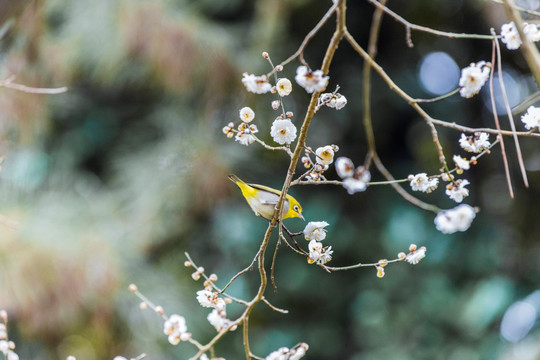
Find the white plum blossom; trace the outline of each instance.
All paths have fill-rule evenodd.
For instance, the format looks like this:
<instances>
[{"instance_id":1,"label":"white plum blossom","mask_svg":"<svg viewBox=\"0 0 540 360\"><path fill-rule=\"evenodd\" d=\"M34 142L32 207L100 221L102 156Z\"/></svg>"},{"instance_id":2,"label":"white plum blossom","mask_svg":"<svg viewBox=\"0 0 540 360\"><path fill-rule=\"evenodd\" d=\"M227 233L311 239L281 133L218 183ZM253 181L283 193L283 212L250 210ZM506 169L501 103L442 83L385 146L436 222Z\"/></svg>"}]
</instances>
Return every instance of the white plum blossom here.
<instances>
[{"instance_id":1,"label":"white plum blossom","mask_svg":"<svg viewBox=\"0 0 540 360\"><path fill-rule=\"evenodd\" d=\"M343 186L351 195L357 192L362 192L366 190L369 182L371 180L371 176L370 171L361 166L356 169L354 177L346 178L343 181Z\"/></svg>"},{"instance_id":2,"label":"white plum blossom","mask_svg":"<svg viewBox=\"0 0 540 360\"><path fill-rule=\"evenodd\" d=\"M455 164L458 169L467 170L471 169L470 168L470 162L466 159L458 155L454 155L453 158L453 160Z\"/></svg>"},{"instance_id":3,"label":"white plum blossom","mask_svg":"<svg viewBox=\"0 0 540 360\"><path fill-rule=\"evenodd\" d=\"M459 80L460 94L462 97L469 98L473 96L478 93L489 77L491 68L491 64L484 61L481 61L477 63L472 63L461 71L461 76Z\"/></svg>"},{"instance_id":4,"label":"white plum blossom","mask_svg":"<svg viewBox=\"0 0 540 360\"><path fill-rule=\"evenodd\" d=\"M2 353L4 358L7 360L19 360L19 356L11 349L14 348L14 343L11 342L11 347L9 342L6 340L0 340L0 353Z\"/></svg>"},{"instance_id":5,"label":"white plum blossom","mask_svg":"<svg viewBox=\"0 0 540 360\"><path fill-rule=\"evenodd\" d=\"M334 151L332 145L328 145L323 147L319 147L316 151L316 162L320 164L327 165L331 164L333 161L334 155Z\"/></svg>"},{"instance_id":6,"label":"white plum blossom","mask_svg":"<svg viewBox=\"0 0 540 360\"><path fill-rule=\"evenodd\" d=\"M232 321L226 318L226 314L225 311L219 311L215 308L207 317L207 319L211 325L215 327L218 332L228 328L232 325Z\"/></svg>"},{"instance_id":7,"label":"white plum blossom","mask_svg":"<svg viewBox=\"0 0 540 360\"><path fill-rule=\"evenodd\" d=\"M423 192L430 193L435 190L438 186L439 179L435 177L429 178L426 173L421 173L414 175L410 181L410 186L413 191L419 191Z\"/></svg>"},{"instance_id":8,"label":"white plum blossom","mask_svg":"<svg viewBox=\"0 0 540 360\"><path fill-rule=\"evenodd\" d=\"M352 161L348 158L344 157L341 157L336 160L336 170L339 176L343 178L342 185L351 195L357 192L361 192L366 190L369 182L371 179L371 175L369 171L362 166L360 166L355 169Z\"/></svg>"},{"instance_id":9,"label":"white plum blossom","mask_svg":"<svg viewBox=\"0 0 540 360\"><path fill-rule=\"evenodd\" d=\"M232 138L234 135L234 130L233 132L234 124L235 123L229 122L227 126L223 127L222 131L228 138Z\"/></svg>"},{"instance_id":10,"label":"white plum blossom","mask_svg":"<svg viewBox=\"0 0 540 360\"><path fill-rule=\"evenodd\" d=\"M198 359L203 360L225 360L225 358L221 357L217 358L211 357L213 358L209 358L206 354L204 354Z\"/></svg>"},{"instance_id":11,"label":"white plum blossom","mask_svg":"<svg viewBox=\"0 0 540 360\"><path fill-rule=\"evenodd\" d=\"M270 133L274 141L282 145L289 144L296 139L297 130L293 123L288 119L283 119L277 118L273 123L271 127L271 131Z\"/></svg>"},{"instance_id":12,"label":"white plum blossom","mask_svg":"<svg viewBox=\"0 0 540 360\"><path fill-rule=\"evenodd\" d=\"M1 323L0 324L0 340L4 340L7 339L7 328L5 324Z\"/></svg>"},{"instance_id":13,"label":"white plum blossom","mask_svg":"<svg viewBox=\"0 0 540 360\"><path fill-rule=\"evenodd\" d=\"M201 291L197 291L197 300L202 307L215 308L220 309L224 309L225 307L225 301L221 298L218 297L218 293L217 292L213 292L206 290L199 290Z\"/></svg>"},{"instance_id":14,"label":"white plum blossom","mask_svg":"<svg viewBox=\"0 0 540 360\"><path fill-rule=\"evenodd\" d=\"M173 345L177 345L181 341L186 341L191 338L191 334L187 332L187 328L185 318L177 314L173 314L165 321L164 326L164 334L168 336L168 341Z\"/></svg>"},{"instance_id":15,"label":"white plum blossom","mask_svg":"<svg viewBox=\"0 0 540 360\"><path fill-rule=\"evenodd\" d=\"M326 237L326 230L323 228L329 225L326 221L321 221L319 222L309 222L306 226L303 232L306 240L312 240L321 241L325 239Z\"/></svg>"},{"instance_id":16,"label":"white plum blossom","mask_svg":"<svg viewBox=\"0 0 540 360\"><path fill-rule=\"evenodd\" d=\"M491 144L490 145L489 138L489 134L482 132L477 132L472 136L468 136L462 133L459 141L460 146L465 150L469 152L479 153L489 148Z\"/></svg>"},{"instance_id":17,"label":"white plum blossom","mask_svg":"<svg viewBox=\"0 0 540 360\"><path fill-rule=\"evenodd\" d=\"M317 261L317 264L323 265L327 263L332 260L332 257L333 251L331 246L330 246L323 248L321 255Z\"/></svg>"},{"instance_id":18,"label":"white plum blossom","mask_svg":"<svg viewBox=\"0 0 540 360\"><path fill-rule=\"evenodd\" d=\"M519 33L516 26L513 21L506 24L501 25L501 41L506 44L506 45L509 50L513 50L517 49L521 46L522 42L520 38Z\"/></svg>"},{"instance_id":19,"label":"white plum blossom","mask_svg":"<svg viewBox=\"0 0 540 360\"><path fill-rule=\"evenodd\" d=\"M308 246L309 250L309 256L307 260L309 264L316 263L322 265L326 264L328 262L332 259L331 254L332 256L333 251L330 246L323 248L322 244L316 240L311 240Z\"/></svg>"},{"instance_id":20,"label":"white plum blossom","mask_svg":"<svg viewBox=\"0 0 540 360\"><path fill-rule=\"evenodd\" d=\"M276 85L276 87L278 94L282 97L287 96L291 93L292 89L292 84L290 80L286 78L283 78L279 79Z\"/></svg>"},{"instance_id":21,"label":"white plum blossom","mask_svg":"<svg viewBox=\"0 0 540 360\"><path fill-rule=\"evenodd\" d=\"M254 93L259 94L263 94L271 91L272 87L268 80L266 76L257 76L253 74L244 73L243 76L242 82L248 91Z\"/></svg>"},{"instance_id":22,"label":"white plum blossom","mask_svg":"<svg viewBox=\"0 0 540 360\"><path fill-rule=\"evenodd\" d=\"M324 75L324 73L320 70L313 71L309 70L306 66L299 66L297 70L295 78L296 82L305 89L307 93L320 92L324 91L328 83L329 77Z\"/></svg>"},{"instance_id":23,"label":"white plum blossom","mask_svg":"<svg viewBox=\"0 0 540 360\"><path fill-rule=\"evenodd\" d=\"M307 343L301 343L295 347L290 349L286 347L282 347L268 355L264 360L298 360L302 358L306 353L309 347Z\"/></svg>"},{"instance_id":24,"label":"white plum blossom","mask_svg":"<svg viewBox=\"0 0 540 360\"><path fill-rule=\"evenodd\" d=\"M235 137L235 141L237 141L242 145L248 146L254 142L255 142L255 139L251 134L243 132L238 132Z\"/></svg>"},{"instance_id":25,"label":"white plum blossom","mask_svg":"<svg viewBox=\"0 0 540 360\"><path fill-rule=\"evenodd\" d=\"M122 356L115 356L113 360L128 360L128 359ZM69 358L65 360L70 360Z\"/></svg>"},{"instance_id":26,"label":"white plum blossom","mask_svg":"<svg viewBox=\"0 0 540 360\"><path fill-rule=\"evenodd\" d=\"M325 105L331 108L336 108L334 109L339 110L343 108L347 104L347 100L346 97L338 93L334 94L335 93L325 93L320 96L318 107L319 106Z\"/></svg>"},{"instance_id":27,"label":"white plum blossom","mask_svg":"<svg viewBox=\"0 0 540 360\"><path fill-rule=\"evenodd\" d=\"M353 176L355 172L355 168L353 163L351 159L344 157L340 157L336 160L335 165L336 171L338 175L342 178L352 177Z\"/></svg>"},{"instance_id":28,"label":"white plum blossom","mask_svg":"<svg viewBox=\"0 0 540 360\"><path fill-rule=\"evenodd\" d=\"M240 119L244 122L248 123L252 121L255 117L255 114L253 110L249 107L243 107L239 112Z\"/></svg>"},{"instance_id":29,"label":"white plum blossom","mask_svg":"<svg viewBox=\"0 0 540 360\"><path fill-rule=\"evenodd\" d=\"M238 131L235 137L235 141L237 141L241 144L247 146L255 142L255 138L252 134L259 132L255 124L249 125L247 125L249 124L242 122L238 127Z\"/></svg>"},{"instance_id":30,"label":"white plum blossom","mask_svg":"<svg viewBox=\"0 0 540 360\"><path fill-rule=\"evenodd\" d=\"M540 107L538 107L530 106L527 110L526 114L522 115L521 120L524 124L525 128L530 129L536 128L540 126Z\"/></svg>"},{"instance_id":31,"label":"white plum blossom","mask_svg":"<svg viewBox=\"0 0 540 360\"><path fill-rule=\"evenodd\" d=\"M464 187L469 184L469 181L465 179L459 179L452 183L448 184L447 186L446 193L450 198L451 199L459 203L463 201L463 199L469 195L469 190Z\"/></svg>"},{"instance_id":32,"label":"white plum blossom","mask_svg":"<svg viewBox=\"0 0 540 360\"><path fill-rule=\"evenodd\" d=\"M443 233L447 234L451 234L460 231L462 232L467 230L470 226L472 222L476 215L474 208L466 204L462 204L452 209L445 210L438 213L434 220L437 229Z\"/></svg>"},{"instance_id":33,"label":"white plum blossom","mask_svg":"<svg viewBox=\"0 0 540 360\"><path fill-rule=\"evenodd\" d=\"M323 247L322 243L314 239L310 241L308 246L310 253L321 253ZM314 256L317 258L321 255L317 255L319 256Z\"/></svg>"},{"instance_id":34,"label":"white plum blossom","mask_svg":"<svg viewBox=\"0 0 540 360\"><path fill-rule=\"evenodd\" d=\"M282 347L268 355L265 359L266 360L288 360L289 358L289 349L286 347Z\"/></svg>"},{"instance_id":35,"label":"white plum blossom","mask_svg":"<svg viewBox=\"0 0 540 360\"><path fill-rule=\"evenodd\" d=\"M406 261L414 265L414 264L418 264L423 258L425 258L426 247L421 247L416 250L409 253L406 257Z\"/></svg>"},{"instance_id":36,"label":"white plum blossom","mask_svg":"<svg viewBox=\"0 0 540 360\"><path fill-rule=\"evenodd\" d=\"M217 295L212 292L207 290L199 290L201 291L197 291L197 300L202 307L209 307L209 308L213 307L213 303L212 301L216 296Z\"/></svg>"},{"instance_id":37,"label":"white plum blossom","mask_svg":"<svg viewBox=\"0 0 540 360\"><path fill-rule=\"evenodd\" d=\"M540 31L537 26L536 24L532 24L524 23L523 26L523 32L525 35L527 40L531 42L535 42L540 41Z\"/></svg>"}]
</instances>

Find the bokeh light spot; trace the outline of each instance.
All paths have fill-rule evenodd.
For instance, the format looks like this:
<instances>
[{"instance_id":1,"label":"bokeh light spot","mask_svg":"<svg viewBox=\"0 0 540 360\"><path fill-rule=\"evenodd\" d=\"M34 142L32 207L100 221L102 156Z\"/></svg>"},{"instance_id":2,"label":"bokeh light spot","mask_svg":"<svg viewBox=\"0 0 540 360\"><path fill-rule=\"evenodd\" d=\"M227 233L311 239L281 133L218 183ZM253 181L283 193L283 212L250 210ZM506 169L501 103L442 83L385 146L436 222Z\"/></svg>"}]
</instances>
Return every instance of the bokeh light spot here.
<instances>
[{"instance_id":1,"label":"bokeh light spot","mask_svg":"<svg viewBox=\"0 0 540 360\"><path fill-rule=\"evenodd\" d=\"M460 70L453 58L444 52L432 52L425 56L421 62L418 74L420 82L425 90L436 95L441 95L449 92L457 88L460 74Z\"/></svg>"},{"instance_id":2,"label":"bokeh light spot","mask_svg":"<svg viewBox=\"0 0 540 360\"><path fill-rule=\"evenodd\" d=\"M526 336L533 326L536 320L537 311L530 303L519 301L511 305L504 314L501 324L500 331L502 336L507 340L511 342L518 342Z\"/></svg>"}]
</instances>

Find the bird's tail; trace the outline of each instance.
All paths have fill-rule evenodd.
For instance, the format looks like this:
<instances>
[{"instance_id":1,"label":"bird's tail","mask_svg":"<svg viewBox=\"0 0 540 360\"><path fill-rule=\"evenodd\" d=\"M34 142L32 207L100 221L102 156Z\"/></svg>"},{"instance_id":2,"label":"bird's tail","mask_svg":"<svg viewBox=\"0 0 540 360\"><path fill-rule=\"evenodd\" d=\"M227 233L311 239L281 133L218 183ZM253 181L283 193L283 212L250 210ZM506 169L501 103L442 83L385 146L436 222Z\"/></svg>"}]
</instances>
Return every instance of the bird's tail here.
<instances>
[{"instance_id":1,"label":"bird's tail","mask_svg":"<svg viewBox=\"0 0 540 360\"><path fill-rule=\"evenodd\" d=\"M237 176L233 174L231 174L227 176L231 181L238 185L243 184L245 184L245 182L243 181Z\"/></svg>"}]
</instances>

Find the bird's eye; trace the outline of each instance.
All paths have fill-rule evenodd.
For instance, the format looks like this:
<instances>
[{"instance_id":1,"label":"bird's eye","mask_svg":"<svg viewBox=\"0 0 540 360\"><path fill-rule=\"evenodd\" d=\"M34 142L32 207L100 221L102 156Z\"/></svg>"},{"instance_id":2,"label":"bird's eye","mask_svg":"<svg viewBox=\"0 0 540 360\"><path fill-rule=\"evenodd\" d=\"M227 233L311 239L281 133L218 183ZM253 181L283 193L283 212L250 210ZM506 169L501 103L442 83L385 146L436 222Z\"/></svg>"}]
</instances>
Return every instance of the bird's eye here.
<instances>
[{"instance_id":1,"label":"bird's eye","mask_svg":"<svg viewBox=\"0 0 540 360\"><path fill-rule=\"evenodd\" d=\"M294 211L298 212L299 210L299 209L298 205L296 205L293 207Z\"/></svg>"}]
</instances>

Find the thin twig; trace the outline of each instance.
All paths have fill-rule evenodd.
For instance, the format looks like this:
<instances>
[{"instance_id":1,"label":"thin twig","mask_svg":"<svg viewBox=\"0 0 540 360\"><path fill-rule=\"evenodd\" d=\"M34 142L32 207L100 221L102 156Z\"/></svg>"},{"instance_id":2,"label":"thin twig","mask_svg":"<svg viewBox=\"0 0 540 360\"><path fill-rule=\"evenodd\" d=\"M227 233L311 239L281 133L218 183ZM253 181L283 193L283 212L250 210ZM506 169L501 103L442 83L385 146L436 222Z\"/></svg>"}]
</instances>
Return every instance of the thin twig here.
<instances>
[{"instance_id":1,"label":"thin twig","mask_svg":"<svg viewBox=\"0 0 540 360\"><path fill-rule=\"evenodd\" d=\"M42 94L58 94L65 93L68 89L67 87L53 88L37 88L11 82L16 78L12 76L0 82L0 87L3 87L20 91L27 93Z\"/></svg>"},{"instance_id":2,"label":"thin twig","mask_svg":"<svg viewBox=\"0 0 540 360\"><path fill-rule=\"evenodd\" d=\"M278 308L273 305L264 297L261 300L266 304L273 310L277 312L284 313L282 314L286 314L290 311L284 309Z\"/></svg>"},{"instance_id":3,"label":"thin twig","mask_svg":"<svg viewBox=\"0 0 540 360\"><path fill-rule=\"evenodd\" d=\"M514 198L509 168L503 137L500 130L500 124L498 118L495 100L494 94L493 81L494 74L492 70L490 74L489 84L491 105L495 124L498 131L498 138L500 142L501 146L501 150L507 183L509 191L510 197ZM495 64L496 58L496 44L498 41L497 39L493 39L492 52L492 64ZM492 28L491 30L493 33L494 31Z\"/></svg>"},{"instance_id":4,"label":"thin twig","mask_svg":"<svg viewBox=\"0 0 540 360\"><path fill-rule=\"evenodd\" d=\"M226 297L240 304L247 306L248 302L237 298L232 296L227 293L225 293L225 287L224 289L220 289L220 288L216 286L214 282L210 280L210 279L204 272L201 274L205 280L207 280L214 290ZM193 261L188 252L184 252L184 254L188 260L194 268L198 268L198 267L194 261Z\"/></svg>"},{"instance_id":5,"label":"thin twig","mask_svg":"<svg viewBox=\"0 0 540 360\"><path fill-rule=\"evenodd\" d=\"M246 357L247 360L250 360L251 356L251 354L249 342L248 325L249 321L249 314L247 314L243 319L243 340Z\"/></svg>"},{"instance_id":6,"label":"thin twig","mask_svg":"<svg viewBox=\"0 0 540 360\"><path fill-rule=\"evenodd\" d=\"M508 118L513 135L514 140L515 144L518 161L520 168L525 187L529 187L527 176L519 142L518 138L516 134L516 130L512 114L507 95L503 78L502 66L502 62L500 48L498 40L494 40L497 56L497 65L499 82Z\"/></svg>"},{"instance_id":7,"label":"thin twig","mask_svg":"<svg viewBox=\"0 0 540 360\"><path fill-rule=\"evenodd\" d=\"M443 99L447 98L459 92L460 88L458 87L450 92L434 98L428 99L414 99L413 102L418 103L430 103L442 100Z\"/></svg>"},{"instance_id":8,"label":"thin twig","mask_svg":"<svg viewBox=\"0 0 540 360\"><path fill-rule=\"evenodd\" d=\"M408 31L410 29L429 33L440 36L451 38L460 38L479 39L492 40L494 36L490 35L472 34L447 32L438 30L432 29L428 27L418 25L411 23L388 8L380 3L379 1L373 0L367 0L368 2L381 9L386 13L405 26Z\"/></svg>"},{"instance_id":9,"label":"thin twig","mask_svg":"<svg viewBox=\"0 0 540 360\"><path fill-rule=\"evenodd\" d=\"M260 140L259 138L252 134L251 134L255 140L265 148L269 150L276 151L285 151L290 156L292 156L292 153L289 147L283 146L274 147L272 146L267 145L264 141Z\"/></svg>"},{"instance_id":10,"label":"thin twig","mask_svg":"<svg viewBox=\"0 0 540 360\"><path fill-rule=\"evenodd\" d=\"M519 35L522 40L521 51L524 57L535 80L537 87L540 87L540 54L536 46L532 41L528 41L523 31L523 22L520 14L517 10L514 0L503 0L505 10L507 14L514 23L518 31Z\"/></svg>"},{"instance_id":11,"label":"thin twig","mask_svg":"<svg viewBox=\"0 0 540 360\"><path fill-rule=\"evenodd\" d=\"M432 139L436 147L439 156L439 160L443 167L443 168L447 169L447 165L442 146L438 138L438 134L431 117L406 93L394 83L392 79L388 76L381 66L377 64L369 54L362 48L348 31L345 31L344 37L358 54L373 67L380 76L385 80L392 90L393 90L408 102L424 119L430 129L432 135Z\"/></svg>"},{"instance_id":12,"label":"thin twig","mask_svg":"<svg viewBox=\"0 0 540 360\"><path fill-rule=\"evenodd\" d=\"M333 5L325 14L313 29L309 32L296 52L287 59L280 64L282 66L286 65L300 56L301 61L305 66L305 61L303 57L303 53L305 48L309 42L317 33L320 29L328 20L336 10L337 6L337 3L334 3ZM276 72L275 68L271 72L266 75L269 77Z\"/></svg>"},{"instance_id":13,"label":"thin twig","mask_svg":"<svg viewBox=\"0 0 540 360\"><path fill-rule=\"evenodd\" d=\"M521 12L524 12L532 15L539 16L540 16L540 12L518 6L514 4L512 7L513 8ZM504 4L504 1L500 0L491 0L492 2L500 4Z\"/></svg>"},{"instance_id":14,"label":"thin twig","mask_svg":"<svg viewBox=\"0 0 540 360\"><path fill-rule=\"evenodd\" d=\"M410 194L406 191L398 184L394 182L395 180L389 171L385 167L377 154L376 153L373 159L374 163L381 174L387 179L392 182L391 184L399 195L401 195L404 199L408 201L412 204L422 209L437 213L443 210L435 205L424 202L418 199Z\"/></svg>"},{"instance_id":15,"label":"thin twig","mask_svg":"<svg viewBox=\"0 0 540 360\"><path fill-rule=\"evenodd\" d=\"M261 251L261 249L260 247L257 253L249 266L245 268L232 277L229 282L225 285L221 291L223 293L237 278L251 270L252 270L255 263L256 262Z\"/></svg>"},{"instance_id":16,"label":"thin twig","mask_svg":"<svg viewBox=\"0 0 540 360\"><path fill-rule=\"evenodd\" d=\"M364 267L372 267L377 266L381 263L377 262L375 263L367 263L369 264L363 263L358 263L354 265L339 267L333 267L323 266L326 270L331 271L341 271L354 269ZM395 258L397 259L390 260L387 262L388 264L403 261L403 259L401 259Z\"/></svg>"}]
</instances>

